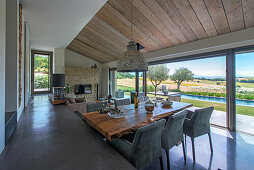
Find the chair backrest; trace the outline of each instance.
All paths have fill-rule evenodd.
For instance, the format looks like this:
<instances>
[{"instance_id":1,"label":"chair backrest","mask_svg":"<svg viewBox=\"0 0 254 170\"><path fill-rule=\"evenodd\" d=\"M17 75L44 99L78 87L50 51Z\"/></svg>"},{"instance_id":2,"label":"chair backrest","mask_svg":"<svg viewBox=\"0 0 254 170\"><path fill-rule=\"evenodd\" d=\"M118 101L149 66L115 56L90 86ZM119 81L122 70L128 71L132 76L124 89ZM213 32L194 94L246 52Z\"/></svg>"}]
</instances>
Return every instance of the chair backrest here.
<instances>
[{"instance_id":1,"label":"chair backrest","mask_svg":"<svg viewBox=\"0 0 254 170\"><path fill-rule=\"evenodd\" d=\"M119 99L115 100L115 107L118 107L124 105L130 105L131 104L130 99Z\"/></svg>"},{"instance_id":2,"label":"chair backrest","mask_svg":"<svg viewBox=\"0 0 254 170\"><path fill-rule=\"evenodd\" d=\"M169 118L163 130L162 135L162 148L166 149L164 150L168 150L170 149L181 141L183 140L183 124L188 111L186 110L184 110L169 117Z\"/></svg>"},{"instance_id":3,"label":"chair backrest","mask_svg":"<svg viewBox=\"0 0 254 170\"><path fill-rule=\"evenodd\" d=\"M138 129L136 133L132 144L131 157L132 164L138 169L142 169L145 168L155 161L158 160L161 155L161 137L162 131L166 121L167 120L163 119L144 127Z\"/></svg>"},{"instance_id":4,"label":"chair backrest","mask_svg":"<svg viewBox=\"0 0 254 170\"><path fill-rule=\"evenodd\" d=\"M196 109L193 114L191 118L191 122L194 134L194 137L209 133L210 131L210 118L212 113L214 109L214 107L209 107L201 109Z\"/></svg>"},{"instance_id":5,"label":"chair backrest","mask_svg":"<svg viewBox=\"0 0 254 170\"><path fill-rule=\"evenodd\" d=\"M97 111L103 110L107 104L107 102L97 102L99 103L95 103L87 104L87 113Z\"/></svg>"}]
</instances>

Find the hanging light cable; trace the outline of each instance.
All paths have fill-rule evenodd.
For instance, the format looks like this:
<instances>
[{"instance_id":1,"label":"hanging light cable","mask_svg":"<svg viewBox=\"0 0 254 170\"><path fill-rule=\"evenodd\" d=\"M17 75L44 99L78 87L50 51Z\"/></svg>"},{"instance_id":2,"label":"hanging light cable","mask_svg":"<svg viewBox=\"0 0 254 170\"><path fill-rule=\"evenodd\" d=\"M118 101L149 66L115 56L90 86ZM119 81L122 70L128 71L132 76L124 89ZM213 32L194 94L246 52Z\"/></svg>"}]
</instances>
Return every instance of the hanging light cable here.
<instances>
[{"instance_id":1,"label":"hanging light cable","mask_svg":"<svg viewBox=\"0 0 254 170\"><path fill-rule=\"evenodd\" d=\"M130 41L128 46L127 47L127 51L124 52L121 56L118 62L117 67L117 71L120 72L143 72L148 70L148 65L143 55L140 51L137 50L137 46L133 39L133 26L132 6L132 0L131 1L131 19L130 17L131 23L131 41Z\"/></svg>"}]
</instances>

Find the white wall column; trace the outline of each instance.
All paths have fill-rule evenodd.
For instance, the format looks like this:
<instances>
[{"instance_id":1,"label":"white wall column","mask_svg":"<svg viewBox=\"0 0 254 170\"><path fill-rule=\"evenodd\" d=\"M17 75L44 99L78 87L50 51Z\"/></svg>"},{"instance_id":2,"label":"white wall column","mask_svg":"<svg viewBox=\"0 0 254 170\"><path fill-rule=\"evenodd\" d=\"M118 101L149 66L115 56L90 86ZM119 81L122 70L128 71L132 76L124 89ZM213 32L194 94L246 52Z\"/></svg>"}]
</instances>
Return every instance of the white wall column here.
<instances>
[{"instance_id":1,"label":"white wall column","mask_svg":"<svg viewBox=\"0 0 254 170\"><path fill-rule=\"evenodd\" d=\"M5 89L6 96L5 97L6 103L5 107L6 105L5 111L8 112L17 111L17 61L17 46L18 34L17 36L18 30L18 25L17 27L18 22L17 9L18 5L17 0L9 0L7 1L6 2L6 62L5 60L6 65L5 76L6 74L5 84L6 88Z\"/></svg>"},{"instance_id":2,"label":"white wall column","mask_svg":"<svg viewBox=\"0 0 254 170\"><path fill-rule=\"evenodd\" d=\"M24 25L25 29L25 43L24 52L25 58L24 62L25 66L25 97L25 107L29 106L28 105L31 93L31 57L30 40L30 34L29 27L27 22L26 21Z\"/></svg>"},{"instance_id":3,"label":"white wall column","mask_svg":"<svg viewBox=\"0 0 254 170\"><path fill-rule=\"evenodd\" d=\"M5 46L6 28L6 0L0 0L0 153L1 153L4 147L5 143Z\"/></svg>"},{"instance_id":4,"label":"white wall column","mask_svg":"<svg viewBox=\"0 0 254 170\"><path fill-rule=\"evenodd\" d=\"M63 48L55 48L53 54L53 73L62 74L66 73L65 72L65 49Z\"/></svg>"}]
</instances>

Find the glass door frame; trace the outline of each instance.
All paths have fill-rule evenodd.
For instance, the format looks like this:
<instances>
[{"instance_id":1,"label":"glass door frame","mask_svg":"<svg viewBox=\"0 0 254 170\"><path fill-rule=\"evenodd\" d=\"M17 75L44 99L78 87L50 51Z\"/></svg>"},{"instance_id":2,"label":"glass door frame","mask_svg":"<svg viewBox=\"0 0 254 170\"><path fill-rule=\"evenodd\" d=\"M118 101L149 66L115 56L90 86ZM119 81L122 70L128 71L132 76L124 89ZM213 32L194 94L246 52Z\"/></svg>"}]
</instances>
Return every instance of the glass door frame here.
<instances>
[{"instance_id":1,"label":"glass door frame","mask_svg":"<svg viewBox=\"0 0 254 170\"><path fill-rule=\"evenodd\" d=\"M111 92L111 71L117 71L117 68L115 67L113 68L109 68L109 82L108 86L109 84L108 94L111 95L112 95ZM135 72L135 86L136 92L140 93L138 92L140 92L139 89L139 73L141 72ZM146 72L143 72L143 91L141 91L145 93L145 95L147 94L146 90L147 92L146 87Z\"/></svg>"},{"instance_id":2,"label":"glass door frame","mask_svg":"<svg viewBox=\"0 0 254 170\"><path fill-rule=\"evenodd\" d=\"M233 65L232 71L234 75L234 84L232 81L232 85L234 85L234 89L235 95L236 95L236 67L236 55L239 54L245 53L254 52L254 45L248 45L250 46L245 46L232 49L232 54L233 62L232 60L234 67ZM234 113L232 117L233 117L231 121L232 121L233 132L234 131L236 131L237 127L236 129L237 124L236 117L237 117L236 106L236 97L235 97L233 101L231 102L234 102Z\"/></svg>"},{"instance_id":3,"label":"glass door frame","mask_svg":"<svg viewBox=\"0 0 254 170\"><path fill-rule=\"evenodd\" d=\"M31 53L31 88L32 94L37 94L48 93L52 93L52 82L51 84L52 80L53 66L53 52L48 51L44 51L32 50ZM49 62L50 66L49 71L49 78L50 82L49 84L50 90L46 91L35 91L34 88L34 56L35 54L48 55L50 58Z\"/></svg>"},{"instance_id":4,"label":"glass door frame","mask_svg":"<svg viewBox=\"0 0 254 170\"><path fill-rule=\"evenodd\" d=\"M226 117L226 128L233 132L236 131L236 89L235 91L236 84L235 80L236 70L235 65L236 67L235 58L236 54L241 53L252 51L254 51L254 45L247 45L249 46L244 46L240 47L232 48L221 50L203 53L191 55L181 56L183 57L172 58L161 60L156 61L148 62L148 65L153 65L170 63L175 62L192 60L199 59L210 58L222 56L226 56L226 81L227 79L226 88L226 95L227 103L226 101L227 106ZM146 78L144 78L144 83L145 94L146 92ZM146 77L146 74L144 74L144 77Z\"/></svg>"},{"instance_id":5,"label":"glass door frame","mask_svg":"<svg viewBox=\"0 0 254 170\"><path fill-rule=\"evenodd\" d=\"M234 79L228 76L233 72L228 70L232 70L232 62L234 61L232 57L234 57L232 51L232 49L223 50L211 52L197 54L185 56L174 58L167 59L158 61L149 62L148 65L153 65L171 63L185 61L191 60L195 60L209 58L213 58L217 57L226 56L226 81L227 79L226 87L227 91L226 92L226 100L227 98L226 105L226 110L227 108L226 115L226 128L232 130L230 131L234 131L235 124L234 122L235 116L233 116L235 112L235 104L232 99L235 97L235 90L232 85Z\"/></svg>"}]
</instances>

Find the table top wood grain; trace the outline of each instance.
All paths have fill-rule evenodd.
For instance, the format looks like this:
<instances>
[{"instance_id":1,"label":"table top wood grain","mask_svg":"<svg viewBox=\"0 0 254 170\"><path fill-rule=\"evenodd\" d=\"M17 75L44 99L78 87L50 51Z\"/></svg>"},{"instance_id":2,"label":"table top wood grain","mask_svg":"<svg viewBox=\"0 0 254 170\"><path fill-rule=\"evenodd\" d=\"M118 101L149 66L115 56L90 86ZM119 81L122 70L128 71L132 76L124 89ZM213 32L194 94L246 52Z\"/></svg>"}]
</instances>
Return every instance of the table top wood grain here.
<instances>
[{"instance_id":1,"label":"table top wood grain","mask_svg":"<svg viewBox=\"0 0 254 170\"><path fill-rule=\"evenodd\" d=\"M140 103L138 108L134 108L133 104L120 107L123 112L128 114L123 118L112 118L106 114L101 114L97 111L95 112L85 113L82 115L84 120L85 119L87 123L98 131L110 141L116 138L122 137L122 136L135 131L139 128L150 124L154 122L163 118L167 117L192 106L192 104L185 103L179 102L173 102L172 106L170 107L165 107L160 103L156 106L153 112L153 114L147 114L145 109L145 105L144 103Z\"/></svg>"}]
</instances>

